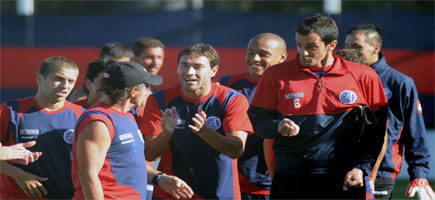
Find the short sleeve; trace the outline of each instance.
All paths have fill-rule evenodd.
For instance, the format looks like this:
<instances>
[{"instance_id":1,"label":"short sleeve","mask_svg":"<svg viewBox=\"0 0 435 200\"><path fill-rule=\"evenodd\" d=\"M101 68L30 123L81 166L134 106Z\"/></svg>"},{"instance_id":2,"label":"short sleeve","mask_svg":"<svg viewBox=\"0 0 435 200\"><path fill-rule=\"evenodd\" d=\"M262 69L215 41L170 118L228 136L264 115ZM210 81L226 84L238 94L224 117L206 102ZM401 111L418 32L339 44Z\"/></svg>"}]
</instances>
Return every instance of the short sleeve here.
<instances>
[{"instance_id":1,"label":"short sleeve","mask_svg":"<svg viewBox=\"0 0 435 200\"><path fill-rule=\"evenodd\" d=\"M110 137L112 140L115 135L115 129L111 120L107 118L107 117L100 114L91 114L81 121L77 129L77 133L75 133L79 136L80 134L86 127L88 125L92 122L96 121L100 121L104 123L108 129L110 134Z\"/></svg>"},{"instance_id":2,"label":"short sleeve","mask_svg":"<svg viewBox=\"0 0 435 200\"><path fill-rule=\"evenodd\" d=\"M161 127L161 124L162 114L159 108L158 104L156 100L153 96L149 96L151 97L148 97L146 105L144 111L142 115L138 116L138 119L139 127L143 135L158 135L163 131Z\"/></svg>"},{"instance_id":3,"label":"short sleeve","mask_svg":"<svg viewBox=\"0 0 435 200\"><path fill-rule=\"evenodd\" d=\"M249 106L248 100L247 100L245 96L240 94L231 99L228 105L225 116L223 121L223 125L225 133L231 132L234 131L244 131L248 133L248 134L252 134L253 133L253 129L247 113Z\"/></svg>"}]
</instances>

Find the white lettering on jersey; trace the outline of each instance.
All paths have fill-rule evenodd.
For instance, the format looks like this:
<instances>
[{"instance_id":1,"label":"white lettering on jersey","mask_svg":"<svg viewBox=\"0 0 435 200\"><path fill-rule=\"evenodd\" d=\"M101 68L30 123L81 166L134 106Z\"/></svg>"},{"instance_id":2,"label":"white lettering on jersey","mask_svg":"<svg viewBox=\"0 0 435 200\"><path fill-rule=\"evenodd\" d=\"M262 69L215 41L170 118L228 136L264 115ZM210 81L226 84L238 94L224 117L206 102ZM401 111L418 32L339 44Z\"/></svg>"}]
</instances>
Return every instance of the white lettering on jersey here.
<instances>
[{"instance_id":1,"label":"white lettering on jersey","mask_svg":"<svg viewBox=\"0 0 435 200\"><path fill-rule=\"evenodd\" d=\"M121 134L119 137L120 140L126 140L134 137L133 136L131 133L124 133L126 134Z\"/></svg>"},{"instance_id":2,"label":"white lettering on jersey","mask_svg":"<svg viewBox=\"0 0 435 200\"><path fill-rule=\"evenodd\" d=\"M177 119L177 126L184 125L185 125L185 120L181 119Z\"/></svg>"},{"instance_id":3,"label":"white lettering on jersey","mask_svg":"<svg viewBox=\"0 0 435 200\"><path fill-rule=\"evenodd\" d=\"M298 93L293 93L285 94L285 99L289 99L296 98L304 97L304 96L303 92L296 92Z\"/></svg>"},{"instance_id":4,"label":"white lettering on jersey","mask_svg":"<svg viewBox=\"0 0 435 200\"><path fill-rule=\"evenodd\" d=\"M20 131L19 129L19 134L22 135L31 135L35 136L39 135L39 129L21 129Z\"/></svg>"},{"instance_id":5,"label":"white lettering on jersey","mask_svg":"<svg viewBox=\"0 0 435 200\"><path fill-rule=\"evenodd\" d=\"M20 129L19 132L19 138L22 140L36 140L38 138L39 134L39 129Z\"/></svg>"},{"instance_id":6,"label":"white lettering on jersey","mask_svg":"<svg viewBox=\"0 0 435 200\"><path fill-rule=\"evenodd\" d=\"M294 107L296 108L300 108L301 106L300 101L301 100L297 98L295 99L294 100Z\"/></svg>"}]
</instances>

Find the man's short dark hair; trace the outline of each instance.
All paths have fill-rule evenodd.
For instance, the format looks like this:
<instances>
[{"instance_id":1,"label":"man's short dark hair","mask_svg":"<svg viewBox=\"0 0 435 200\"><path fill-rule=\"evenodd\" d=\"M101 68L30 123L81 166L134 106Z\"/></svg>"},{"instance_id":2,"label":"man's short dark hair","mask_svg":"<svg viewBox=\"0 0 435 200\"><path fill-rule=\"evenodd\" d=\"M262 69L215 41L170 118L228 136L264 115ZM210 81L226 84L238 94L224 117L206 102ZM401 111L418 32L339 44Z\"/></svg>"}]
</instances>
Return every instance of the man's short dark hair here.
<instances>
[{"instance_id":1,"label":"man's short dark hair","mask_svg":"<svg viewBox=\"0 0 435 200\"><path fill-rule=\"evenodd\" d=\"M135 56L138 57L146 50L144 49L153 48L160 48L165 49L165 47L163 43L159 40L154 38L148 37L143 37L136 40L133 45L133 51Z\"/></svg>"},{"instance_id":2,"label":"man's short dark hair","mask_svg":"<svg viewBox=\"0 0 435 200\"><path fill-rule=\"evenodd\" d=\"M382 44L382 35L380 30L376 25L372 24L360 24L353 26L347 33L347 35L355 33L363 32L364 33L368 36L372 33L376 33L377 34L376 37L373 38L380 44Z\"/></svg>"},{"instance_id":3,"label":"man's short dark hair","mask_svg":"<svg viewBox=\"0 0 435 200\"><path fill-rule=\"evenodd\" d=\"M101 89L109 98L111 101L111 105L113 105L117 103L125 101L127 99L128 99L130 91L134 89L133 88L137 87L139 89L143 89L141 88L145 87L145 83L141 84L131 88L122 88L120 89L111 87L107 85L103 84L102 83Z\"/></svg>"},{"instance_id":4,"label":"man's short dark hair","mask_svg":"<svg viewBox=\"0 0 435 200\"><path fill-rule=\"evenodd\" d=\"M92 62L88 65L85 77L85 82L86 80L86 79L92 81L90 82L94 82L95 78L97 78L100 73L105 71L108 67L108 65L110 62L114 62L116 61L105 59L98 59ZM86 93L88 94L89 92L87 88L85 87L83 87Z\"/></svg>"},{"instance_id":5,"label":"man's short dark hair","mask_svg":"<svg viewBox=\"0 0 435 200\"><path fill-rule=\"evenodd\" d=\"M100 58L103 59L119 59L125 57L129 57L132 59L134 56L132 49L127 45L119 42L109 42L104 45L100 51Z\"/></svg>"},{"instance_id":6,"label":"man's short dark hair","mask_svg":"<svg viewBox=\"0 0 435 200\"><path fill-rule=\"evenodd\" d=\"M202 55L206 57L207 57L210 62L210 67L213 68L218 65L219 65L220 61L220 60L219 56L217 52L211 45L207 44L200 43L198 44L191 45L183 49L178 55L178 65L181 57L187 55Z\"/></svg>"},{"instance_id":7,"label":"man's short dark hair","mask_svg":"<svg viewBox=\"0 0 435 200\"><path fill-rule=\"evenodd\" d=\"M74 69L78 71L78 69L77 65L73 61L68 58L60 56L56 56L52 57L49 57L42 61L38 70L38 74L42 75L45 79L51 73L56 72L63 68L67 68Z\"/></svg>"},{"instance_id":8,"label":"man's short dark hair","mask_svg":"<svg viewBox=\"0 0 435 200\"><path fill-rule=\"evenodd\" d=\"M343 49L335 53L340 56L345 60L361 64L365 65L369 65L365 57L361 52L354 49Z\"/></svg>"},{"instance_id":9,"label":"man's short dark hair","mask_svg":"<svg viewBox=\"0 0 435 200\"><path fill-rule=\"evenodd\" d=\"M334 20L330 17L318 14L316 14L316 15L308 17L301 21L297 26L295 32L299 34L304 36L309 34L314 33L318 34L322 41L326 44L330 44L332 41L337 40L338 36L339 33L338 28Z\"/></svg>"}]
</instances>

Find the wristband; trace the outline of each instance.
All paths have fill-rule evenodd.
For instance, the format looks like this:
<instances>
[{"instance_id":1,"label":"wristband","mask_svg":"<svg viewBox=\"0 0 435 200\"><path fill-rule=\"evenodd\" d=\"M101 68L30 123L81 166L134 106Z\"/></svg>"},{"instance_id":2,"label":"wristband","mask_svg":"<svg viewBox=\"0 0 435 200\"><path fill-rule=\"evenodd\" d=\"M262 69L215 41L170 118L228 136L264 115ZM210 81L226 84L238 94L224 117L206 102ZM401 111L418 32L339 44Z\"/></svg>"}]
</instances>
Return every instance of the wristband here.
<instances>
[{"instance_id":1,"label":"wristband","mask_svg":"<svg viewBox=\"0 0 435 200\"><path fill-rule=\"evenodd\" d=\"M163 174L163 172L160 172L156 174L152 179L152 184L156 186L158 186L158 182Z\"/></svg>"}]
</instances>

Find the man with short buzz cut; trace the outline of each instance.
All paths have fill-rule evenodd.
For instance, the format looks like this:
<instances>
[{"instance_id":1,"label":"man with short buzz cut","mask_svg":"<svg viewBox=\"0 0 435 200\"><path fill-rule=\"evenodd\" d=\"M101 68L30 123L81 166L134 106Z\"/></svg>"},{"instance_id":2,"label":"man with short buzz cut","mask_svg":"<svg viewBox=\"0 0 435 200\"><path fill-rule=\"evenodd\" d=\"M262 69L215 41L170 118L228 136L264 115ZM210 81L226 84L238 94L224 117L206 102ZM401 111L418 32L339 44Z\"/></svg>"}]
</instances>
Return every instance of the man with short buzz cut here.
<instances>
[{"instance_id":1,"label":"man with short buzz cut","mask_svg":"<svg viewBox=\"0 0 435 200\"><path fill-rule=\"evenodd\" d=\"M362 53L367 60L369 66L375 70L381 79L385 93L388 99L388 143L387 150L379 169L375 183L375 197L378 199L391 199L396 177L400 170L402 163L403 154L405 154L405 159L409 166L408 171L410 178L407 195L411 197L417 192L419 199L435 199L435 194L428 182L430 154L427 135L417 90L413 79L389 66L384 56L381 52L382 42L382 35L380 29L376 26L372 24L360 24L353 27L347 32L345 48L354 49Z\"/></svg>"},{"instance_id":2,"label":"man with short buzz cut","mask_svg":"<svg viewBox=\"0 0 435 200\"><path fill-rule=\"evenodd\" d=\"M28 149L32 151L42 152L43 156L37 161L26 166L20 165L13 165L2 161L1 166L1 199L20 199L37 198L60 199L70 199L73 197L74 189L71 178L72 141L74 129L74 125L84 109L80 106L74 104L66 100L76 82L79 72L77 65L72 61L65 57L49 57L42 62L39 68L37 75L38 90L36 95L31 97L7 102L1 105L0 112L1 125L0 128L0 142L5 145L10 145L18 143L23 143L31 141L36 141L36 145Z\"/></svg>"},{"instance_id":3,"label":"man with short buzz cut","mask_svg":"<svg viewBox=\"0 0 435 200\"><path fill-rule=\"evenodd\" d=\"M296 27L295 36L298 54L294 60L276 65L265 71L261 78L251 103L249 114L255 133L264 138L274 139L273 150L276 159L270 195L271 199L363 199L373 197L369 185L368 176L380 152L384 140L387 110L387 100L383 92L382 85L375 71L366 66L344 60L333 53L337 44L338 28L334 20L330 17L317 14L301 20ZM369 123L361 119L370 119Z\"/></svg>"},{"instance_id":4,"label":"man with short buzz cut","mask_svg":"<svg viewBox=\"0 0 435 200\"><path fill-rule=\"evenodd\" d=\"M246 53L245 60L248 67L249 71L245 73L225 76L221 77L219 81L221 85L227 86L242 93L247 97L250 103L257 87L258 82L266 69L274 65L284 62L287 57L286 44L284 40L278 35L271 33L261 33L249 40ZM257 135L253 134L247 137L246 145L244 153L238 160L239 179L242 199L267 199L269 198L271 182L270 174L265 160L265 155L263 152L263 138Z\"/></svg>"},{"instance_id":5,"label":"man with short buzz cut","mask_svg":"<svg viewBox=\"0 0 435 200\"><path fill-rule=\"evenodd\" d=\"M130 61L134 58L134 54L131 48L127 45L123 43L119 42L109 42L104 45L101 49L99 58L102 59L109 59L114 60L120 62L126 62Z\"/></svg>"},{"instance_id":6,"label":"man with short buzz cut","mask_svg":"<svg viewBox=\"0 0 435 200\"><path fill-rule=\"evenodd\" d=\"M148 37L143 37L136 40L133 45L134 58L134 62L135 61L141 64L149 73L154 74L158 74L158 73L161 69L163 65L164 59L164 53L165 47L163 43L159 40L154 38Z\"/></svg>"},{"instance_id":7,"label":"man with short buzz cut","mask_svg":"<svg viewBox=\"0 0 435 200\"><path fill-rule=\"evenodd\" d=\"M205 44L194 44L183 49L178 55L178 66L177 71L181 84L156 92L148 98L145 109L146 111L142 117L140 128L143 133L147 145L145 157L149 160L154 160L161 156L159 168L163 172L175 175L185 181L193 190L195 199L241 199L237 172L237 158L243 154L247 135L253 132L247 113L249 105L245 96L236 91L216 83L211 80L217 73L220 59L216 51L212 46ZM161 192L160 188L155 188L153 198L171 198Z\"/></svg>"}]
</instances>

